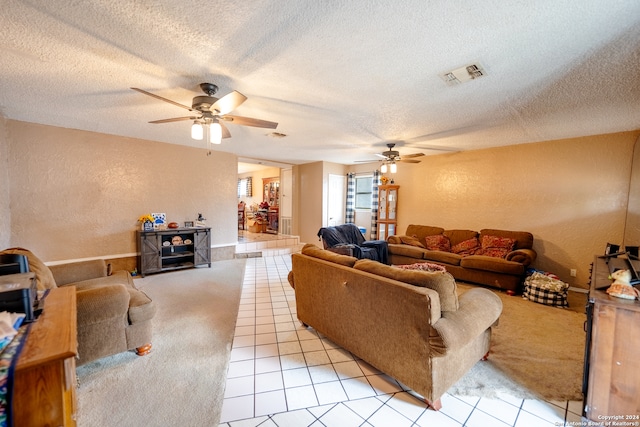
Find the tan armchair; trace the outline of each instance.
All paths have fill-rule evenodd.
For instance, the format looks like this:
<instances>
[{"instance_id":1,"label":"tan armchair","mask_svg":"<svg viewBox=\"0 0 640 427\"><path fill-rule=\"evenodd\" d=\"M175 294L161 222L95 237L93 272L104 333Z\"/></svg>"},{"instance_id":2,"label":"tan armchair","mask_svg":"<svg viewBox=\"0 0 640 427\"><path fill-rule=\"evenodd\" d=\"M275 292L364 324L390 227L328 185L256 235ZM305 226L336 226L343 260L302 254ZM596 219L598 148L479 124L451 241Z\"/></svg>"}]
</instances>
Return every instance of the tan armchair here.
<instances>
[{"instance_id":1,"label":"tan armchair","mask_svg":"<svg viewBox=\"0 0 640 427\"><path fill-rule=\"evenodd\" d=\"M151 350L152 322L156 309L154 302L143 292L137 289L130 274L122 270L111 273L104 260L92 260L48 267L32 253L25 249L13 248L0 252L26 255L29 261L29 269L36 274L37 287L39 291L57 287L75 286L77 299L78 351L78 366L106 356L134 349L138 355L145 355ZM46 310L46 298L43 309Z\"/></svg>"}]
</instances>

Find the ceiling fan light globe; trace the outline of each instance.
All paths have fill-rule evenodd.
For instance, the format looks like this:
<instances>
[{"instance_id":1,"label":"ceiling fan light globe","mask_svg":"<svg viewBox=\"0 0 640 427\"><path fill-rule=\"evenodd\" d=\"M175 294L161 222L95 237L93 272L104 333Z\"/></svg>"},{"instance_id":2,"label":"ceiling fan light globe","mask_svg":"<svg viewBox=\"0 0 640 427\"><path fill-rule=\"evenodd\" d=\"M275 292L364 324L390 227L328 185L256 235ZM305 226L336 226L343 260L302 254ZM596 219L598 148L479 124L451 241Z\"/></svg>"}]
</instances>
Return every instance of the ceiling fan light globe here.
<instances>
[{"instance_id":1,"label":"ceiling fan light globe","mask_svg":"<svg viewBox=\"0 0 640 427\"><path fill-rule=\"evenodd\" d=\"M204 132L203 133L203 128L202 124L196 121L192 124L191 131L191 135L192 139L197 140L202 140Z\"/></svg>"},{"instance_id":2,"label":"ceiling fan light globe","mask_svg":"<svg viewBox=\"0 0 640 427\"><path fill-rule=\"evenodd\" d=\"M221 144L222 138L222 130L221 125L217 122L215 122L210 125L209 139L210 143L215 144Z\"/></svg>"},{"instance_id":3,"label":"ceiling fan light globe","mask_svg":"<svg viewBox=\"0 0 640 427\"><path fill-rule=\"evenodd\" d=\"M397 167L396 163L391 163L390 168L390 173L396 173L397 171Z\"/></svg>"},{"instance_id":4,"label":"ceiling fan light globe","mask_svg":"<svg viewBox=\"0 0 640 427\"><path fill-rule=\"evenodd\" d=\"M386 164L382 164L381 169L381 173L387 173L387 166Z\"/></svg>"}]
</instances>

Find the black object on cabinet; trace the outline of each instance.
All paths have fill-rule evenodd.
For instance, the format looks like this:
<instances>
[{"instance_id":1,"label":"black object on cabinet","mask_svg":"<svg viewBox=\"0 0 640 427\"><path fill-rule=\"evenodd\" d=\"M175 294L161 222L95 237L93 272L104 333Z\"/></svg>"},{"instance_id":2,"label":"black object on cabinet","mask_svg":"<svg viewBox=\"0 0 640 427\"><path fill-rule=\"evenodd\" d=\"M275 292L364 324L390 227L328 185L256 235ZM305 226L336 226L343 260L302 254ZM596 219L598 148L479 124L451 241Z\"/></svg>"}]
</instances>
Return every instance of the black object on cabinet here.
<instances>
[{"instance_id":1,"label":"black object on cabinet","mask_svg":"<svg viewBox=\"0 0 640 427\"><path fill-rule=\"evenodd\" d=\"M146 231L138 231L138 270L143 278L145 274L162 272L195 267L207 264L211 267L211 247L210 228L197 227L195 228L186 228Z\"/></svg>"}]
</instances>

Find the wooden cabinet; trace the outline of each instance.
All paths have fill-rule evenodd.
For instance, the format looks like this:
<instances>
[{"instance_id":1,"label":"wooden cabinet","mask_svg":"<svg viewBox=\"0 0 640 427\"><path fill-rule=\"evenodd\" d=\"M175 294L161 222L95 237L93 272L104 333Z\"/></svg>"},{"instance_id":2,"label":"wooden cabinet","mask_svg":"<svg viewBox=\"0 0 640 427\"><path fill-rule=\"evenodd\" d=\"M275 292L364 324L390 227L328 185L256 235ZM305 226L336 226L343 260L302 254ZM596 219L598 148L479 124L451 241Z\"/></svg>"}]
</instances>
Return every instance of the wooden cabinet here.
<instances>
[{"instance_id":1,"label":"wooden cabinet","mask_svg":"<svg viewBox=\"0 0 640 427\"><path fill-rule=\"evenodd\" d=\"M63 287L50 290L44 301L44 309L37 321L32 326L16 365L13 396L14 426L76 426L76 413L77 409L76 392L75 360L77 353L77 316L75 287Z\"/></svg>"},{"instance_id":2,"label":"wooden cabinet","mask_svg":"<svg viewBox=\"0 0 640 427\"><path fill-rule=\"evenodd\" d=\"M280 194L279 192L280 186L279 177L274 177L272 178L263 178L263 201L268 203L270 207L278 207Z\"/></svg>"},{"instance_id":3,"label":"wooden cabinet","mask_svg":"<svg viewBox=\"0 0 640 427\"><path fill-rule=\"evenodd\" d=\"M395 235L397 222L397 206L399 185L389 185L379 185L378 208L378 240L386 240L388 236Z\"/></svg>"},{"instance_id":4,"label":"wooden cabinet","mask_svg":"<svg viewBox=\"0 0 640 427\"><path fill-rule=\"evenodd\" d=\"M198 227L148 231L138 231L138 270L143 277L147 274L194 267L204 265L211 266L211 249L210 228Z\"/></svg>"},{"instance_id":5,"label":"wooden cabinet","mask_svg":"<svg viewBox=\"0 0 640 427\"><path fill-rule=\"evenodd\" d=\"M587 334L585 354L585 372L583 388L585 395L584 415L592 421L601 422L604 416L621 416L620 422L638 423L640 417L640 301L627 300L609 296L606 291L610 283L608 265L604 259L596 257L593 264L586 325Z\"/></svg>"}]
</instances>

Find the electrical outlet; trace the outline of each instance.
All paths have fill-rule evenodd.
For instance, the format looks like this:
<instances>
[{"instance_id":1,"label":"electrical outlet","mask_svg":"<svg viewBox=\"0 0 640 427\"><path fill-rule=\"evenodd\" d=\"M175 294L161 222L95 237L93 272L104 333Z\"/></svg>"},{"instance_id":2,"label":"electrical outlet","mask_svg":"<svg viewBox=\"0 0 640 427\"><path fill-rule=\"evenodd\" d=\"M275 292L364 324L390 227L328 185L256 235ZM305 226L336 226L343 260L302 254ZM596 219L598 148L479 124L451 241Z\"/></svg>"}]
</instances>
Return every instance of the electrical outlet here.
<instances>
[{"instance_id":1,"label":"electrical outlet","mask_svg":"<svg viewBox=\"0 0 640 427\"><path fill-rule=\"evenodd\" d=\"M577 273L577 270L575 269L571 269L570 272L570 276L572 277L576 277Z\"/></svg>"}]
</instances>

